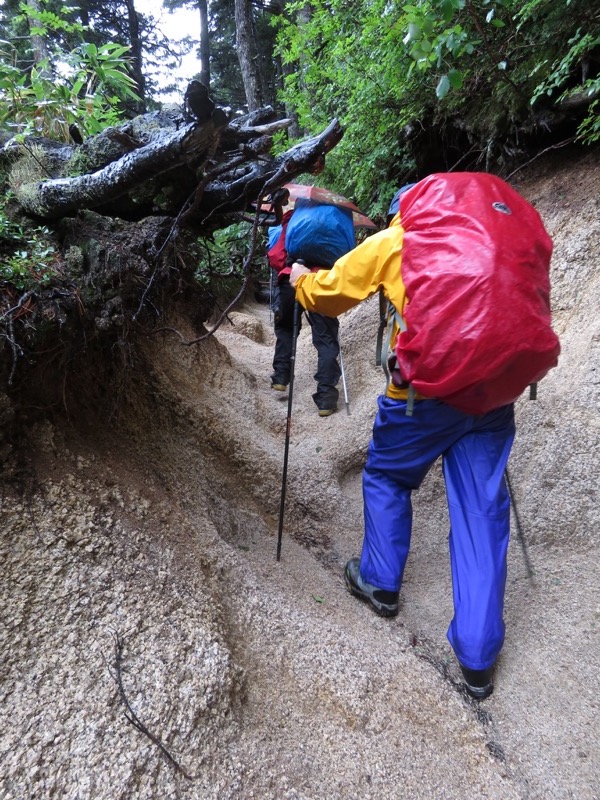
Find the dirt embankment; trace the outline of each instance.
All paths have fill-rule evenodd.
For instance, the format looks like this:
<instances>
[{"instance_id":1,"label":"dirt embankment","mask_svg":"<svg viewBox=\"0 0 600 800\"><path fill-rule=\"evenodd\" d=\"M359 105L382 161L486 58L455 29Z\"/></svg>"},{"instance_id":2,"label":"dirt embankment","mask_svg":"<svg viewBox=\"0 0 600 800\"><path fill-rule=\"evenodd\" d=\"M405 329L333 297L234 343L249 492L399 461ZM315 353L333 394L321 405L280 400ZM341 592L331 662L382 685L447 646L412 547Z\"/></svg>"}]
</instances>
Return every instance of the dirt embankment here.
<instances>
[{"instance_id":1,"label":"dirt embankment","mask_svg":"<svg viewBox=\"0 0 600 800\"><path fill-rule=\"evenodd\" d=\"M119 423L78 420L38 424L29 457L33 466L19 492L8 482L3 491L1 628L0 800L60 798L64 800L226 800L452 798L595 800L600 799L599 579L600 357L600 167L596 152L577 159L560 155L513 182L539 209L555 241L553 272L555 325L564 347L559 367L540 385L537 402L518 402L518 433L510 468L535 579L528 579L518 539L511 546L506 610L507 640L497 669L495 694L479 706L465 696L445 633L451 613L445 498L440 472L436 468L415 498L414 539L397 619L383 621L346 593L340 575L344 562L359 551L362 535L360 476L382 376L374 364L377 305L367 302L341 318L341 336L352 412L319 419L312 401L314 354L306 326L299 340L282 561L275 561L287 400L268 388L273 342L268 309L252 304L233 315L234 324L194 351L169 341L150 343L143 356L149 368L132 382ZM127 722L125 702L146 732Z\"/></svg>"}]
</instances>

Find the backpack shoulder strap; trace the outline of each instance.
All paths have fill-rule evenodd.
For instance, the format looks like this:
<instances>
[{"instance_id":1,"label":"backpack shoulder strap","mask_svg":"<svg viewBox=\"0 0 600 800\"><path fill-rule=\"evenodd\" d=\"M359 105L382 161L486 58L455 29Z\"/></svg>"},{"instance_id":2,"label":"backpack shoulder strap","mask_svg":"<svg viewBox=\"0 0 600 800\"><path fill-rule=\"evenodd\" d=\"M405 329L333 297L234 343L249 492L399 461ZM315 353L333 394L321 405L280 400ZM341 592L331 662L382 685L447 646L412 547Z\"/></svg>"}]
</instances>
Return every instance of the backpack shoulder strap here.
<instances>
[{"instance_id":1,"label":"backpack shoulder strap","mask_svg":"<svg viewBox=\"0 0 600 800\"><path fill-rule=\"evenodd\" d=\"M376 357L376 366L381 366L384 372L386 380L386 389L390 382L391 378L388 360L392 346L392 339L394 328L394 321L402 332L406 330L406 324L404 319L391 302L385 298L381 289L379 298L380 304L380 323L377 336ZM415 393L413 386L409 384L408 389L406 412L406 416L412 416L414 407ZM384 343L383 338L383 334L387 327L387 332Z\"/></svg>"},{"instance_id":2,"label":"backpack shoulder strap","mask_svg":"<svg viewBox=\"0 0 600 800\"><path fill-rule=\"evenodd\" d=\"M382 366L382 355L383 335L388 322L388 309L389 301L386 299L382 289L379 289L379 315L380 319L377 333L376 348L376 353L375 366Z\"/></svg>"},{"instance_id":3,"label":"backpack shoulder strap","mask_svg":"<svg viewBox=\"0 0 600 800\"><path fill-rule=\"evenodd\" d=\"M391 346L391 341L393 330L393 323L395 320L401 332L406 330L406 325L403 318L398 312L390 301L386 298L380 289L379 299L380 309L380 322L377 334L375 366L382 366L387 376L387 358L388 352ZM387 333L384 347L383 334L387 327ZM382 356L385 352L385 358Z\"/></svg>"},{"instance_id":4,"label":"backpack shoulder strap","mask_svg":"<svg viewBox=\"0 0 600 800\"><path fill-rule=\"evenodd\" d=\"M381 366L384 372L386 380L386 387L390 380L390 373L388 367L388 359L392 336L394 315L396 314L395 306L385 297L382 290L380 290L379 298L380 308L380 322L377 335L376 354L375 366ZM384 333L387 327L387 332L384 343Z\"/></svg>"}]
</instances>

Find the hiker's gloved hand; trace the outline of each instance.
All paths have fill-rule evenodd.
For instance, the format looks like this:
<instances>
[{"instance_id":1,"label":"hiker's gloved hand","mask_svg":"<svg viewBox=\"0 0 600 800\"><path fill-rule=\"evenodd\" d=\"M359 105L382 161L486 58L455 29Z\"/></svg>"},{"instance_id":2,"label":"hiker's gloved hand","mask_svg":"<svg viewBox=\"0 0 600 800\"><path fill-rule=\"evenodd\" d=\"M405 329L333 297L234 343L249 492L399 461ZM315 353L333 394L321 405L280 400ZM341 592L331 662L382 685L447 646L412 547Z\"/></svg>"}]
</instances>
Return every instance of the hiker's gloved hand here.
<instances>
[{"instance_id":1,"label":"hiker's gloved hand","mask_svg":"<svg viewBox=\"0 0 600 800\"><path fill-rule=\"evenodd\" d=\"M299 277L304 274L311 272L306 266L297 262L293 262L292 268L289 279L292 286L296 286L295 285Z\"/></svg>"}]
</instances>

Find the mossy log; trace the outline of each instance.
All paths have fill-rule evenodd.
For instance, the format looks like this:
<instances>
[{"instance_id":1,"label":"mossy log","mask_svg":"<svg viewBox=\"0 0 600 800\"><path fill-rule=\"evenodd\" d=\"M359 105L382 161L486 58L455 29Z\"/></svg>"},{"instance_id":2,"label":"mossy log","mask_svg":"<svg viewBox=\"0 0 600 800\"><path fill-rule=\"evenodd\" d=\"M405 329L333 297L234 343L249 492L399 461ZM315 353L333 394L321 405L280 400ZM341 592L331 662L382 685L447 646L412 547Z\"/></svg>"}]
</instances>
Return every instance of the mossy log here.
<instances>
[{"instance_id":1,"label":"mossy log","mask_svg":"<svg viewBox=\"0 0 600 800\"><path fill-rule=\"evenodd\" d=\"M202 228L209 217L211 229L219 228L222 217L248 209L260 195L271 191L302 173L317 171L321 159L340 141L343 131L335 119L325 131L276 157L270 157L274 134L292 124L289 119L277 119L272 108L266 107L246 117L230 120L218 108L206 122L186 122L181 115L158 112L139 117L118 128L110 128L79 146L67 146L59 153L45 140L30 139L24 143L9 143L3 150L21 156L11 170L11 184L17 200L26 214L37 219L58 220L85 209L135 222L150 216L175 216L193 229Z\"/></svg>"}]
</instances>

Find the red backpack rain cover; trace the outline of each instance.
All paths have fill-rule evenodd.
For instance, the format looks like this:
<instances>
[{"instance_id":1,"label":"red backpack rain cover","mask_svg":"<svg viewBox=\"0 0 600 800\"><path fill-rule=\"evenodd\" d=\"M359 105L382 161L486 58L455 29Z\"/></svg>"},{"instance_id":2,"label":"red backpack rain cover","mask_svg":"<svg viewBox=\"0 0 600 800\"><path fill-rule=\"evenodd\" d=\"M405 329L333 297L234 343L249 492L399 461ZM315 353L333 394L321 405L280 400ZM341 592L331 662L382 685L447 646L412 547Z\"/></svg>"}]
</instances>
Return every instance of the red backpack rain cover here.
<instances>
[{"instance_id":1,"label":"red backpack rain cover","mask_svg":"<svg viewBox=\"0 0 600 800\"><path fill-rule=\"evenodd\" d=\"M447 173L430 175L400 197L400 222L405 231L401 267L408 302L403 312L407 330L398 335L395 350L401 375L422 395L439 399L467 413L480 414L514 401L529 385L538 381L557 363L561 345L551 327L549 270L552 243L536 210L504 181L487 173Z\"/></svg>"}]
</instances>

